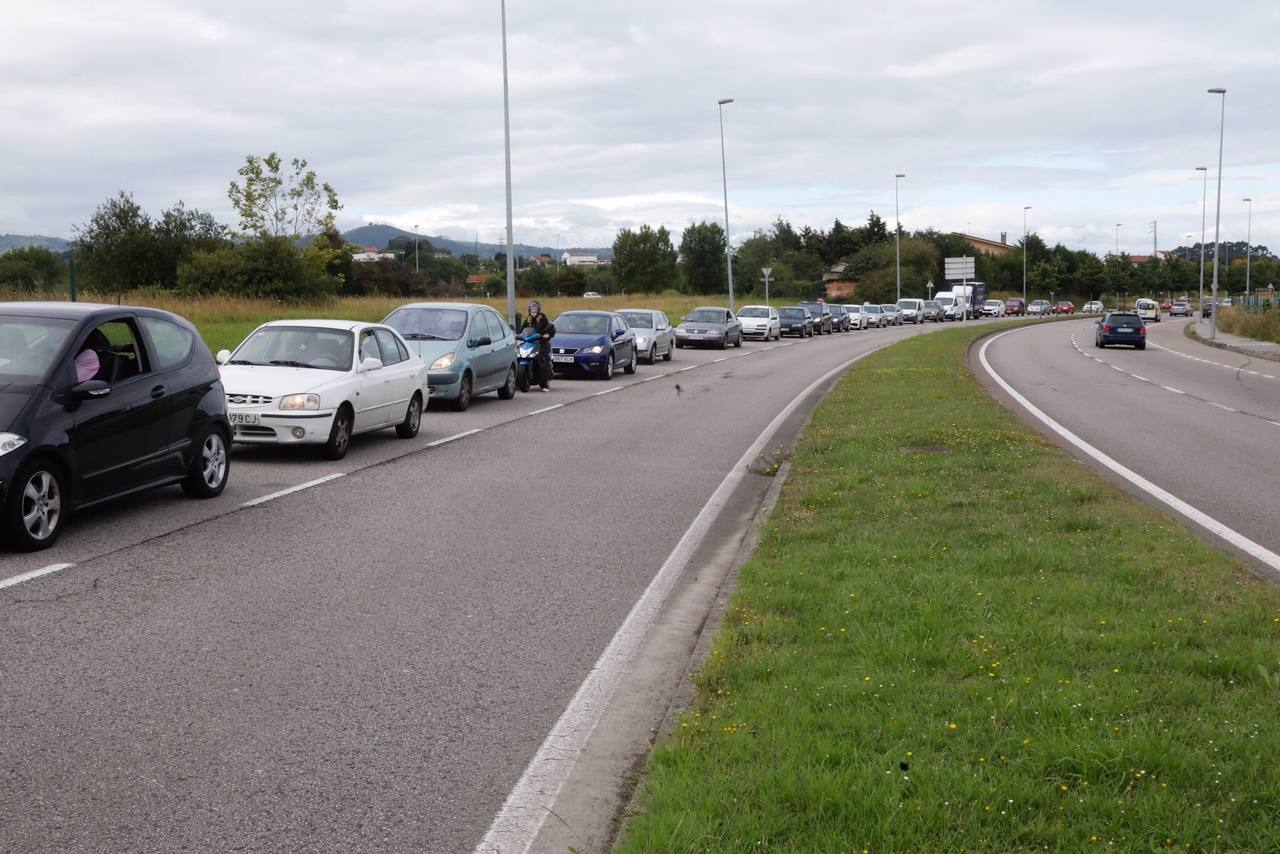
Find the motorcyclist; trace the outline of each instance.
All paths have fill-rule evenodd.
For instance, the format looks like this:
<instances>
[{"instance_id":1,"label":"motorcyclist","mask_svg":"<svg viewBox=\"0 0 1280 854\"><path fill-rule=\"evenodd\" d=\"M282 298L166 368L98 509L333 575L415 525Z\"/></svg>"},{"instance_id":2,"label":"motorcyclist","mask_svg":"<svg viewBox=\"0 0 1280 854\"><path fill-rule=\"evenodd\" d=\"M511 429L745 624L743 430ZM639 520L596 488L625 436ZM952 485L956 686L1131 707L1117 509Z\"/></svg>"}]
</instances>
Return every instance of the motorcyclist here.
<instances>
[{"instance_id":1,"label":"motorcyclist","mask_svg":"<svg viewBox=\"0 0 1280 854\"><path fill-rule=\"evenodd\" d=\"M535 300L528 303L528 316L524 323L525 327L531 328L540 335L538 355L536 362L537 369L535 373L536 379L542 391L549 391L552 369L550 357L551 339L555 334L555 328L543 312L540 302Z\"/></svg>"}]
</instances>

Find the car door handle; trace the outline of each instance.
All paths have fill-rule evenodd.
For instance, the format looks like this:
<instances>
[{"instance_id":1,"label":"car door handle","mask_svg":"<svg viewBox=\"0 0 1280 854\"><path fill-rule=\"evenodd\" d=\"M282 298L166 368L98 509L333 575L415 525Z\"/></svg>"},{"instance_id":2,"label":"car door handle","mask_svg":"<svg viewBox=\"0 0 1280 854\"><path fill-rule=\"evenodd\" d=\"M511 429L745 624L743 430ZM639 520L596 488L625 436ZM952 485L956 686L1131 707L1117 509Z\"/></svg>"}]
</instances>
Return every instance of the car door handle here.
<instances>
[{"instance_id":1,"label":"car door handle","mask_svg":"<svg viewBox=\"0 0 1280 854\"><path fill-rule=\"evenodd\" d=\"M161 385L157 385L151 389L151 399L158 399L164 396L166 392L165 386Z\"/></svg>"}]
</instances>

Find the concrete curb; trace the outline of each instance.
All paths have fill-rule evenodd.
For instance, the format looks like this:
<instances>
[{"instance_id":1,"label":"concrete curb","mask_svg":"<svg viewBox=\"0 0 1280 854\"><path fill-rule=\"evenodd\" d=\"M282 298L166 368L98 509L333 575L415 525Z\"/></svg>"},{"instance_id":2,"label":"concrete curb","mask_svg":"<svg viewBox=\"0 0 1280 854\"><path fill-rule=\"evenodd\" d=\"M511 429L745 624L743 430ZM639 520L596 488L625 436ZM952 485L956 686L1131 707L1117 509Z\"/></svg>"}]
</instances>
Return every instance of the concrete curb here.
<instances>
[{"instance_id":1,"label":"concrete curb","mask_svg":"<svg viewBox=\"0 0 1280 854\"><path fill-rule=\"evenodd\" d=\"M1193 320L1184 327L1184 335L1189 338L1203 345L1244 355L1274 361L1280 362L1280 351L1275 353L1257 350L1251 347L1230 344L1222 341L1216 341L1204 338L1196 332L1197 321Z\"/></svg>"}]
</instances>

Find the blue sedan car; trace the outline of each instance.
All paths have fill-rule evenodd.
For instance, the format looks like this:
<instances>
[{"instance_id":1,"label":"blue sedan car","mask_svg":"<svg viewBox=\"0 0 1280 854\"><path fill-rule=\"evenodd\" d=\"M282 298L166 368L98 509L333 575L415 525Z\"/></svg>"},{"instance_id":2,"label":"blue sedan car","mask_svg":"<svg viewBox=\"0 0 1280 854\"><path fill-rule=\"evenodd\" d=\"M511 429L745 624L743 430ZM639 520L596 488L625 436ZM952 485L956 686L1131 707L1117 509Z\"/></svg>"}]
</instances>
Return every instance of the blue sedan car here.
<instances>
[{"instance_id":1,"label":"blue sedan car","mask_svg":"<svg viewBox=\"0 0 1280 854\"><path fill-rule=\"evenodd\" d=\"M394 310L383 320L383 324L397 331L410 347L428 366L428 382L431 401L445 400L457 411L466 411L475 395L495 391L502 400L513 399L516 388L516 343L514 335L504 320L490 306L465 303L426 302L403 305Z\"/></svg>"},{"instance_id":2,"label":"blue sedan car","mask_svg":"<svg viewBox=\"0 0 1280 854\"><path fill-rule=\"evenodd\" d=\"M622 367L627 374L635 373L638 357L634 333L620 315L612 312L579 310L562 313L554 319L555 334L551 341L551 359L556 373L598 376L607 380L612 379L616 367Z\"/></svg>"}]
</instances>

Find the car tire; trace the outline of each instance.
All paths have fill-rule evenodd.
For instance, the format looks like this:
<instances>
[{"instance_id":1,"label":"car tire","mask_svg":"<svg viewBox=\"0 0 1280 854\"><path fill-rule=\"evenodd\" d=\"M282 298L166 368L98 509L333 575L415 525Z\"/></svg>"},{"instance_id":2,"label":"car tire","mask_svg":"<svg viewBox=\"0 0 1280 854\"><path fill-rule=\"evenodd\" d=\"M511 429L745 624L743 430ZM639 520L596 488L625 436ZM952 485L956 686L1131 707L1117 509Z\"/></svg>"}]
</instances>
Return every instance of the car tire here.
<instances>
[{"instance_id":1,"label":"car tire","mask_svg":"<svg viewBox=\"0 0 1280 854\"><path fill-rule=\"evenodd\" d=\"M423 407L421 395L415 393L408 406L404 420L395 426L397 437L404 439L414 438L419 432L421 422Z\"/></svg>"},{"instance_id":2,"label":"car tire","mask_svg":"<svg viewBox=\"0 0 1280 854\"><path fill-rule=\"evenodd\" d=\"M743 338L741 333L739 333L734 344L735 348L741 348L743 343Z\"/></svg>"},{"instance_id":3,"label":"car tire","mask_svg":"<svg viewBox=\"0 0 1280 854\"><path fill-rule=\"evenodd\" d=\"M678 341L673 345L677 348L681 348L681 350L684 346L684 345Z\"/></svg>"},{"instance_id":4,"label":"car tire","mask_svg":"<svg viewBox=\"0 0 1280 854\"><path fill-rule=\"evenodd\" d=\"M1145 342L1135 345L1137 350L1145 350L1146 346Z\"/></svg>"},{"instance_id":5,"label":"car tire","mask_svg":"<svg viewBox=\"0 0 1280 854\"><path fill-rule=\"evenodd\" d=\"M624 373L628 375L634 375L636 372L638 364L638 358L633 346L632 358L624 368Z\"/></svg>"},{"instance_id":6,"label":"car tire","mask_svg":"<svg viewBox=\"0 0 1280 854\"><path fill-rule=\"evenodd\" d=\"M729 345L729 341L727 333L721 340L718 345L718 349L724 350L728 349Z\"/></svg>"},{"instance_id":7,"label":"car tire","mask_svg":"<svg viewBox=\"0 0 1280 854\"><path fill-rule=\"evenodd\" d=\"M668 348L668 350L664 353L662 357L664 361L671 361L673 353L675 346L674 341Z\"/></svg>"},{"instance_id":8,"label":"car tire","mask_svg":"<svg viewBox=\"0 0 1280 854\"><path fill-rule=\"evenodd\" d=\"M68 510L61 469L48 459L37 459L22 466L13 482L12 490L4 510L9 543L13 548L23 551L37 551L53 545L59 537Z\"/></svg>"},{"instance_id":9,"label":"car tire","mask_svg":"<svg viewBox=\"0 0 1280 854\"><path fill-rule=\"evenodd\" d=\"M470 371L464 371L460 384L458 396L454 399L453 406L454 410L459 412L466 411L472 401L474 385Z\"/></svg>"},{"instance_id":10,"label":"car tire","mask_svg":"<svg viewBox=\"0 0 1280 854\"><path fill-rule=\"evenodd\" d=\"M613 379L615 368L615 362L614 355L611 351L607 356L605 371L603 377L605 381L609 381Z\"/></svg>"},{"instance_id":11,"label":"car tire","mask_svg":"<svg viewBox=\"0 0 1280 854\"><path fill-rule=\"evenodd\" d=\"M195 452L188 467L188 474L181 483L182 490L188 497L205 499L215 497L223 493L229 474L228 438L219 427L210 427L203 435L195 448Z\"/></svg>"},{"instance_id":12,"label":"car tire","mask_svg":"<svg viewBox=\"0 0 1280 854\"><path fill-rule=\"evenodd\" d=\"M510 400L515 396L516 386L516 368L513 364L509 369L506 381L497 391L498 397L503 400Z\"/></svg>"},{"instance_id":13,"label":"car tire","mask_svg":"<svg viewBox=\"0 0 1280 854\"><path fill-rule=\"evenodd\" d=\"M325 442L321 449L323 455L326 459L334 461L343 459L348 452L353 424L353 412L349 405L344 403L335 415L329 438Z\"/></svg>"}]
</instances>

